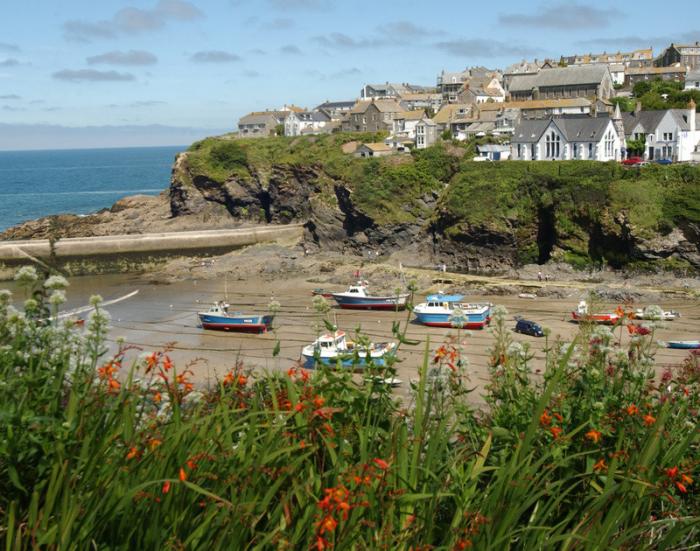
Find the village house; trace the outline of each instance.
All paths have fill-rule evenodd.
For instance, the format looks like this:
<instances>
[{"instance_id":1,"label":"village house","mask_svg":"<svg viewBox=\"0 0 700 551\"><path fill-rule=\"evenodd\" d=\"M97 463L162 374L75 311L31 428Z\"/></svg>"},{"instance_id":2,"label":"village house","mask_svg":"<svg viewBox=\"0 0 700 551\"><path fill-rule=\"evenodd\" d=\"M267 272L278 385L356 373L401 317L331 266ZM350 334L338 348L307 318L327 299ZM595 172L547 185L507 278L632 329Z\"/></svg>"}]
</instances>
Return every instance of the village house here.
<instances>
[{"instance_id":1,"label":"village house","mask_svg":"<svg viewBox=\"0 0 700 551\"><path fill-rule=\"evenodd\" d=\"M475 106L463 104L445 104L433 118L433 120L437 125L440 133L450 128L450 126L453 121L472 119L472 112Z\"/></svg>"},{"instance_id":2,"label":"village house","mask_svg":"<svg viewBox=\"0 0 700 551\"><path fill-rule=\"evenodd\" d=\"M327 101L317 106L314 110L323 112L329 117L331 121L340 121L348 113L352 110L356 102L353 100L351 101L339 101L333 102Z\"/></svg>"},{"instance_id":3,"label":"village house","mask_svg":"<svg viewBox=\"0 0 700 551\"><path fill-rule=\"evenodd\" d=\"M415 130L416 132L416 139L415 143L417 149L424 149L435 144L438 138L438 126L434 121L427 117L423 117L417 122Z\"/></svg>"},{"instance_id":4,"label":"village house","mask_svg":"<svg viewBox=\"0 0 700 551\"><path fill-rule=\"evenodd\" d=\"M253 138L275 136L277 125L280 124L280 119L275 112L266 111L264 112L252 112L238 120L238 130L240 137Z\"/></svg>"},{"instance_id":5,"label":"village house","mask_svg":"<svg viewBox=\"0 0 700 551\"><path fill-rule=\"evenodd\" d=\"M341 130L344 132L367 132L390 131L393 129L393 122L394 116L406 110L395 100L378 99L369 101L365 100L361 100L357 101L354 107L346 116L341 123Z\"/></svg>"},{"instance_id":6,"label":"village house","mask_svg":"<svg viewBox=\"0 0 700 551\"><path fill-rule=\"evenodd\" d=\"M678 64L674 66L659 67L627 68L625 75L625 85L632 86L638 82L659 80L684 82L686 74L686 68Z\"/></svg>"},{"instance_id":7,"label":"village house","mask_svg":"<svg viewBox=\"0 0 700 551\"><path fill-rule=\"evenodd\" d=\"M483 78L473 78L464 83L462 87L457 94L457 103L466 104L497 103L505 101L506 92L497 78L488 76Z\"/></svg>"},{"instance_id":8,"label":"village house","mask_svg":"<svg viewBox=\"0 0 700 551\"><path fill-rule=\"evenodd\" d=\"M607 113L603 116L572 115L552 117L547 119L522 119L516 128L511 141L511 160L560 160L581 159L603 161L620 160L622 153L622 141L616 129L615 121Z\"/></svg>"},{"instance_id":9,"label":"village house","mask_svg":"<svg viewBox=\"0 0 700 551\"><path fill-rule=\"evenodd\" d=\"M695 104L692 100L686 109L677 109L642 111L639 103L633 113L624 113L622 117L624 128L625 138L635 140L644 140L645 145L644 158L648 160L669 159L675 161L689 161L694 160L693 154L700 145L699 119Z\"/></svg>"},{"instance_id":10,"label":"village house","mask_svg":"<svg viewBox=\"0 0 700 551\"><path fill-rule=\"evenodd\" d=\"M572 98L592 98L609 99L613 94L613 81L608 66L602 64L560 67L543 70L534 75L519 75L512 77L508 90L512 101L543 99Z\"/></svg>"},{"instance_id":11,"label":"village house","mask_svg":"<svg viewBox=\"0 0 700 551\"><path fill-rule=\"evenodd\" d=\"M473 160L482 160L495 161L508 160L511 154L510 145L508 144L484 144L477 146L477 157Z\"/></svg>"},{"instance_id":12,"label":"village house","mask_svg":"<svg viewBox=\"0 0 700 551\"><path fill-rule=\"evenodd\" d=\"M500 111L506 109L517 109L522 113L522 117L530 119L535 118L547 118L558 115L572 115L589 114L592 110L592 103L589 99L583 98L572 98L568 99L559 99L516 101L512 101L499 104L482 104L477 107L479 112L494 111Z\"/></svg>"},{"instance_id":13,"label":"village house","mask_svg":"<svg viewBox=\"0 0 700 551\"><path fill-rule=\"evenodd\" d=\"M285 136L294 136L324 133L329 132L331 120L326 112L319 110L312 111L292 112L286 117L284 124L285 128Z\"/></svg>"},{"instance_id":14,"label":"village house","mask_svg":"<svg viewBox=\"0 0 700 551\"><path fill-rule=\"evenodd\" d=\"M373 157L382 157L394 154L396 151L391 144L381 142L376 143L366 143L359 146L355 151L354 156L364 158Z\"/></svg>"},{"instance_id":15,"label":"village house","mask_svg":"<svg viewBox=\"0 0 700 551\"><path fill-rule=\"evenodd\" d=\"M416 126L419 121L425 117L425 111L421 110L419 111L406 111L395 114L393 119L392 134L394 137L405 138L415 140L416 134Z\"/></svg>"},{"instance_id":16,"label":"village house","mask_svg":"<svg viewBox=\"0 0 700 551\"><path fill-rule=\"evenodd\" d=\"M624 64L618 63L608 65L613 83L614 86L620 87L624 85L625 81L625 75L627 69Z\"/></svg>"},{"instance_id":17,"label":"village house","mask_svg":"<svg viewBox=\"0 0 700 551\"><path fill-rule=\"evenodd\" d=\"M405 105L408 110L424 110L429 109L436 113L439 110L442 104L442 98L441 94L435 93L408 93L402 95L400 98L401 104Z\"/></svg>"},{"instance_id":18,"label":"village house","mask_svg":"<svg viewBox=\"0 0 700 551\"><path fill-rule=\"evenodd\" d=\"M700 40L694 43L684 44L672 44L667 48L662 53L655 61L655 65L660 67L671 66L677 64L688 69L700 69Z\"/></svg>"},{"instance_id":19,"label":"village house","mask_svg":"<svg viewBox=\"0 0 700 551\"><path fill-rule=\"evenodd\" d=\"M691 70L687 72L685 79L685 85L684 90L700 90L700 69L696 70Z\"/></svg>"},{"instance_id":20,"label":"village house","mask_svg":"<svg viewBox=\"0 0 700 551\"><path fill-rule=\"evenodd\" d=\"M406 94L415 93L423 93L431 91L428 87L406 83L391 83L387 82L383 84L365 84L362 89L360 97L365 100L372 99L388 99L395 98L397 99Z\"/></svg>"},{"instance_id":21,"label":"village house","mask_svg":"<svg viewBox=\"0 0 700 551\"><path fill-rule=\"evenodd\" d=\"M488 69L484 67L473 67L460 72L447 72L443 70L437 77L437 92L442 95L442 103L461 103L458 96L466 84L470 84L474 87L483 86L484 81L490 82L493 78L497 84L496 88L502 89L500 83L502 76L499 71Z\"/></svg>"},{"instance_id":22,"label":"village house","mask_svg":"<svg viewBox=\"0 0 700 551\"><path fill-rule=\"evenodd\" d=\"M651 66L653 63L653 49L651 48L634 50L630 52L620 52L610 53L604 52L600 54L578 54L571 56L561 56L560 65L577 65L600 64L606 64L611 65L616 64L620 64L626 67L631 67Z\"/></svg>"}]
</instances>

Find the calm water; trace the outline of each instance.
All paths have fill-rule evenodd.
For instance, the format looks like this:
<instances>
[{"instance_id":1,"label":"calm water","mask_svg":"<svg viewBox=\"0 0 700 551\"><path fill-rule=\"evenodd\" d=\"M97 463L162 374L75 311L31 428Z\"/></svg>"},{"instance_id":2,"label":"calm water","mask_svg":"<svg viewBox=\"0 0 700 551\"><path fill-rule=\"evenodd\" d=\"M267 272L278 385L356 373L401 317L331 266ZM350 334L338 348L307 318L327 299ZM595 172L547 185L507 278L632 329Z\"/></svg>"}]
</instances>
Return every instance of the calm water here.
<instances>
[{"instance_id":1,"label":"calm water","mask_svg":"<svg viewBox=\"0 0 700 551\"><path fill-rule=\"evenodd\" d=\"M176 153L184 151L184 147L172 147L45 151L0 152L0 231L23 221L51 214L66 213L85 214L109 207L121 197L136 194L156 195L169 185L171 167Z\"/></svg>"}]
</instances>

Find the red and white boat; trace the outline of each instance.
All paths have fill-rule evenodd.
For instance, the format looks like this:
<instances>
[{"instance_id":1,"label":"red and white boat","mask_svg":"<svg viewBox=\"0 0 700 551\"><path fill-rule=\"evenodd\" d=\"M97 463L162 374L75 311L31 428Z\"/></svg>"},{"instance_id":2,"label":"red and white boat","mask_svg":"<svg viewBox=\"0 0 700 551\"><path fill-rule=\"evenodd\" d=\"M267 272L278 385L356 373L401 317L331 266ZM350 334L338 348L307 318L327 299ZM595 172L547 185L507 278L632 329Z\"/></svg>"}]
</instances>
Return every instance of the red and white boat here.
<instances>
[{"instance_id":1,"label":"red and white boat","mask_svg":"<svg viewBox=\"0 0 700 551\"><path fill-rule=\"evenodd\" d=\"M621 315L615 312L609 313L599 313L593 314L589 313L588 303L583 299L579 304L576 310L572 312L572 320L578 323L583 322L610 325L614 325L620 320Z\"/></svg>"}]
</instances>

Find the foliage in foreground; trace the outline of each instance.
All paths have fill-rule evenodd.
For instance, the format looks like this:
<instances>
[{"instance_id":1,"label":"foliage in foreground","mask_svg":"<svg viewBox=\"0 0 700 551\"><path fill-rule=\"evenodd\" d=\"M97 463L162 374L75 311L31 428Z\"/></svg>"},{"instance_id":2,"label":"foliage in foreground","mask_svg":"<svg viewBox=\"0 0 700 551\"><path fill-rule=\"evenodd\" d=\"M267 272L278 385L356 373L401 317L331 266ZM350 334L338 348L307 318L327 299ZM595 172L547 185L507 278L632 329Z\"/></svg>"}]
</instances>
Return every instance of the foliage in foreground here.
<instances>
[{"instance_id":1,"label":"foliage in foreground","mask_svg":"<svg viewBox=\"0 0 700 551\"><path fill-rule=\"evenodd\" d=\"M173 365L166 350L145 354L128 373L123 365L127 348L106 359L104 341L109 316L97 304L85 328L46 319L64 299L58 277L41 287L30 269L21 276L35 292L22 314L12 307L9 293L0 293L0 538L8 549L48 548L367 549L674 549L698 540L700 505L695 480L699 472L697 413L700 402L700 372L697 355L663 374L660 383L653 378L653 336L636 336L628 350L618 349L618 330L584 327L574 344L550 343L545 373L532 374L530 350L510 340L503 308L496 311L487 409L481 412L469 406L468 370L460 332L426 357L409 399L399 402L386 387L355 379L345 371L291 369L286 373L252 374L236 363L216 387L200 392L190 382L191 368ZM390 376L395 367L369 368L367 375ZM410 346L397 326L396 334L404 346Z\"/></svg>"}]
</instances>

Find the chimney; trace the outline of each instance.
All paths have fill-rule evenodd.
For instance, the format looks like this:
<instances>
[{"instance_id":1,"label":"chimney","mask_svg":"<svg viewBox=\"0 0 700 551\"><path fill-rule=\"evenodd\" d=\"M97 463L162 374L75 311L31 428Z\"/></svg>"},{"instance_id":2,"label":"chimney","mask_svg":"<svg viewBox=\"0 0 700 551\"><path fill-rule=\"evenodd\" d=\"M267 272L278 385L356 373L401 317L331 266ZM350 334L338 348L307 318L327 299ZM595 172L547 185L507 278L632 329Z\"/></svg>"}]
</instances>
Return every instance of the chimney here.
<instances>
[{"instance_id":1,"label":"chimney","mask_svg":"<svg viewBox=\"0 0 700 551\"><path fill-rule=\"evenodd\" d=\"M696 110L696 105L692 96L688 105L688 117L689 131L694 132L697 130L696 125L696 117L697 119Z\"/></svg>"},{"instance_id":2,"label":"chimney","mask_svg":"<svg viewBox=\"0 0 700 551\"><path fill-rule=\"evenodd\" d=\"M635 106L634 113L636 117L642 110L642 106L641 102L637 101Z\"/></svg>"}]
</instances>

